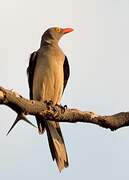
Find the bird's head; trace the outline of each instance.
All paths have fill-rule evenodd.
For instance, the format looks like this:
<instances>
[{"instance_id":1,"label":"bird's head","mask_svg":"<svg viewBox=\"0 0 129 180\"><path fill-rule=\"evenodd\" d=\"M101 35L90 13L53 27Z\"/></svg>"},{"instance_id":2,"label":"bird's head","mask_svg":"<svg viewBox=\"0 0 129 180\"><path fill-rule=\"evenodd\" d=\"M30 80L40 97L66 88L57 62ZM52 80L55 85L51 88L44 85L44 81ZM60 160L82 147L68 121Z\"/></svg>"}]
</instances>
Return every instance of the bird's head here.
<instances>
[{"instance_id":1,"label":"bird's head","mask_svg":"<svg viewBox=\"0 0 129 180\"><path fill-rule=\"evenodd\" d=\"M71 32L74 30L71 28L63 28L57 27L53 27L48 29L44 32L44 33L42 37L41 43L42 45L42 41L50 43L54 41L58 42L63 35L67 33Z\"/></svg>"}]
</instances>

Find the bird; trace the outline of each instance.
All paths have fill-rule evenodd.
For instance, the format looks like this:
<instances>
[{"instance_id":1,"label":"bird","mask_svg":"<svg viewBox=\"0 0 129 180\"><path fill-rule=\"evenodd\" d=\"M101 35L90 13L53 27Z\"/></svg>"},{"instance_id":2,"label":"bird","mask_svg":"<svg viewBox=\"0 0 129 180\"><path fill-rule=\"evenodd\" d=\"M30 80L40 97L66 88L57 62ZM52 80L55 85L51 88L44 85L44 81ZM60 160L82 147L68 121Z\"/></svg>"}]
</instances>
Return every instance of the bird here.
<instances>
[{"instance_id":1,"label":"bird","mask_svg":"<svg viewBox=\"0 0 129 180\"><path fill-rule=\"evenodd\" d=\"M60 105L62 96L70 75L70 69L68 59L62 50L59 45L59 41L63 35L64 35L73 31L73 29L69 28L51 27L44 32L41 39L40 48L36 51L35 51L30 55L29 64L27 70L29 89L30 100L36 100L46 102L44 101L50 102L50 101L55 105ZM65 144L59 123L54 121L45 120L40 117L36 115L36 118L38 129L39 134L43 134L45 130L48 138L48 142L53 161L55 160L57 164L57 166L60 172L69 165L67 152Z\"/></svg>"}]
</instances>

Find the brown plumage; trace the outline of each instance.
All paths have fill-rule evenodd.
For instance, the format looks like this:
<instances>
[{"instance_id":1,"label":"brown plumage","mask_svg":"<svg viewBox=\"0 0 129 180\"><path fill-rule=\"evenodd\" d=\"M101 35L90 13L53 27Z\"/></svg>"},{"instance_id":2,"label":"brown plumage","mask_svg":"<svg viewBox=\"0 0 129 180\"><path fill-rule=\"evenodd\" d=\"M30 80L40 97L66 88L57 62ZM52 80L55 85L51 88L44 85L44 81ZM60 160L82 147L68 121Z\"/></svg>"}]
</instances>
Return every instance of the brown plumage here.
<instances>
[{"instance_id":1,"label":"brown plumage","mask_svg":"<svg viewBox=\"0 0 129 180\"><path fill-rule=\"evenodd\" d=\"M59 104L60 105L61 98L69 77L69 66L67 58L62 51L58 45L58 42L61 37L65 34L72 31L74 29L69 28L61 29L63 28L58 28L54 27L56 28L51 28L49 29L43 34L40 47L38 51L32 53L30 57L29 65L27 69L29 86L30 90L30 99L33 99L41 101L51 101L55 104ZM55 122L45 121L40 117L36 117L39 133L41 134L46 130L48 138L49 145L53 160L56 160L58 168L59 168L60 172L63 168L68 166L68 159L65 145L60 127L58 122Z\"/></svg>"}]
</instances>

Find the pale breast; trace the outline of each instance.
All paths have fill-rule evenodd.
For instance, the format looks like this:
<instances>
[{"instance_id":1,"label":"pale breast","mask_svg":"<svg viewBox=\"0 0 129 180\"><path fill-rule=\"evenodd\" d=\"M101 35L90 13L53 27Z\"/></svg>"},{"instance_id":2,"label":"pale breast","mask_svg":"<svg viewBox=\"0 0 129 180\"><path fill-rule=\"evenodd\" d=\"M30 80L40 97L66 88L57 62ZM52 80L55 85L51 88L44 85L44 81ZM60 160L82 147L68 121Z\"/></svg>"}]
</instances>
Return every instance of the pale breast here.
<instances>
[{"instance_id":1,"label":"pale breast","mask_svg":"<svg viewBox=\"0 0 129 180\"><path fill-rule=\"evenodd\" d=\"M61 96L62 98L63 87L64 75L63 70L64 56L57 55L55 56L50 56L42 55L38 57L35 70L33 82L33 98L37 100L44 100L42 101L48 100L46 101L52 100L54 104L60 104Z\"/></svg>"}]
</instances>

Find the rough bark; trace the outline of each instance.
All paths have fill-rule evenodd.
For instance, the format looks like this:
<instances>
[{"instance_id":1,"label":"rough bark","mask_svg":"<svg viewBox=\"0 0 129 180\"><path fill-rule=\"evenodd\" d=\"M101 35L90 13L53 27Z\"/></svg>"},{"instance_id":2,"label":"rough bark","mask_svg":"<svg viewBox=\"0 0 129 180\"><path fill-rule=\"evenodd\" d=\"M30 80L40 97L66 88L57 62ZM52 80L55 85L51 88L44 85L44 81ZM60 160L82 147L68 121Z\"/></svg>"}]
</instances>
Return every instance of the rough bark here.
<instances>
[{"instance_id":1,"label":"rough bark","mask_svg":"<svg viewBox=\"0 0 129 180\"><path fill-rule=\"evenodd\" d=\"M52 121L64 122L73 123L79 122L96 124L104 128L108 128L112 131L125 126L129 126L129 112L121 112L116 114L110 115L100 116L102 115L97 115L96 113L87 111L83 111L83 112L77 109L71 109L56 105L55 107L52 103L53 102L43 102L31 100L29 100L23 97L19 94L13 91L14 90L9 90L2 87L0 87L0 103L1 105L5 105L9 107L13 110L18 114L22 114L26 115L30 114L31 115L37 115L41 116L44 121L48 119Z\"/></svg>"}]
</instances>

